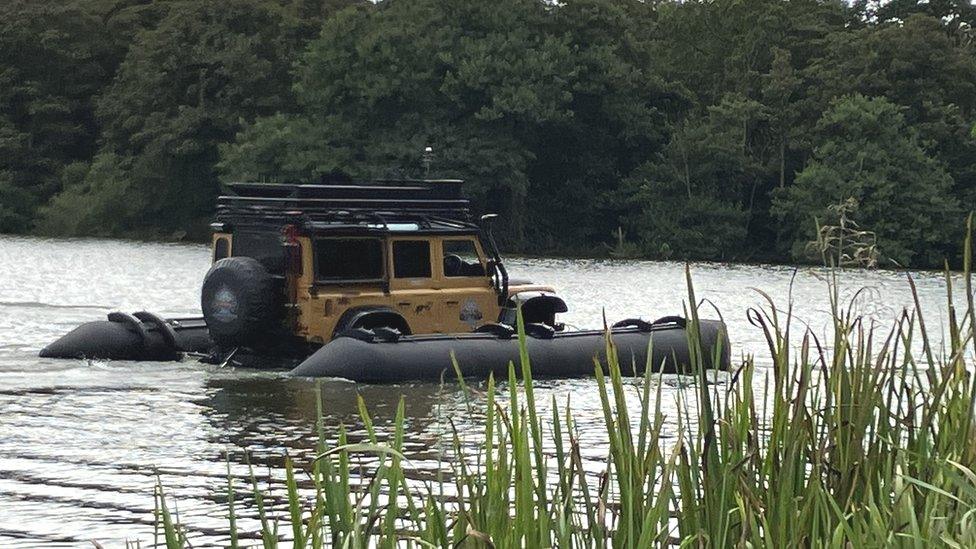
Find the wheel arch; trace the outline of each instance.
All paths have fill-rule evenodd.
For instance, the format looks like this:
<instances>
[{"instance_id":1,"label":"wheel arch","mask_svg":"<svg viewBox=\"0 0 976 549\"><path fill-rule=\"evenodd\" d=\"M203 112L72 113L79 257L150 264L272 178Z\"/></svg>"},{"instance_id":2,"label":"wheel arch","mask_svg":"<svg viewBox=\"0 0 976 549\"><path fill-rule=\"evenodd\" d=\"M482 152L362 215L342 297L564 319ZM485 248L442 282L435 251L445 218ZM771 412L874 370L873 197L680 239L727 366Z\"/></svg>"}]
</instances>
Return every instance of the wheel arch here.
<instances>
[{"instance_id":1,"label":"wheel arch","mask_svg":"<svg viewBox=\"0 0 976 549\"><path fill-rule=\"evenodd\" d=\"M368 306L352 308L343 313L332 332L332 338L347 330L360 327L368 329L379 326L389 327L399 330L403 336L412 334L409 324L403 316L392 308L380 306Z\"/></svg>"},{"instance_id":2,"label":"wheel arch","mask_svg":"<svg viewBox=\"0 0 976 549\"><path fill-rule=\"evenodd\" d=\"M505 308L501 311L500 322L514 326L515 322L516 309L521 307L526 324L539 322L551 325L555 323L555 314L568 312L568 308L564 300L554 292L549 290L526 290L512 294L509 298Z\"/></svg>"}]
</instances>

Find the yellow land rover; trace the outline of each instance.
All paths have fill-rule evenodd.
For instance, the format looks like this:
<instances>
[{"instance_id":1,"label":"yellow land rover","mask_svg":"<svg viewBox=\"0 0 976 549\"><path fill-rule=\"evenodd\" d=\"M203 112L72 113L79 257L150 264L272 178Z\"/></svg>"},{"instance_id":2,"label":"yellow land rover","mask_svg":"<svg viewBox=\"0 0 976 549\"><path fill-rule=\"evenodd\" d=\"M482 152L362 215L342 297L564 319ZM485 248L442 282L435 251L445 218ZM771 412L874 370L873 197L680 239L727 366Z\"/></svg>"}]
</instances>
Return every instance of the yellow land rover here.
<instances>
[{"instance_id":1,"label":"yellow land rover","mask_svg":"<svg viewBox=\"0 0 976 549\"><path fill-rule=\"evenodd\" d=\"M278 353L292 349L298 357L348 331L391 332L402 335L466 332L503 329L514 324L516 307L520 305L526 323L542 324L560 330L555 315L566 311L566 305L549 287L510 279L491 234L491 215L475 224L458 180L390 180L367 183L300 185L241 183L229 185L229 192L219 198L212 239L213 264L202 285L202 309L211 337L222 350L272 348Z\"/></svg>"},{"instance_id":2,"label":"yellow land rover","mask_svg":"<svg viewBox=\"0 0 976 549\"><path fill-rule=\"evenodd\" d=\"M293 367L289 374L302 377L337 377L369 383L441 378L451 372L481 378L508 375L508 364L518 363L523 352L531 356L533 375L562 377L592 375L595 361L606 357L608 332L622 363L630 364L632 374L641 376L646 366L668 373L730 367L728 339L723 321L702 320L689 327L684 318L667 316L650 323L639 318L623 319L607 330L563 330L555 315L566 311L566 304L547 287L510 279L491 235L491 216L483 217L480 225L473 222L468 203L460 194L461 181L397 181L311 185L234 184L218 201L212 241L213 263L205 278L201 295L203 318L164 318L146 311L109 314L107 320L86 322L39 351L42 357L126 360L178 360L188 353L210 362L248 366ZM520 309L525 338L514 336Z\"/></svg>"}]
</instances>

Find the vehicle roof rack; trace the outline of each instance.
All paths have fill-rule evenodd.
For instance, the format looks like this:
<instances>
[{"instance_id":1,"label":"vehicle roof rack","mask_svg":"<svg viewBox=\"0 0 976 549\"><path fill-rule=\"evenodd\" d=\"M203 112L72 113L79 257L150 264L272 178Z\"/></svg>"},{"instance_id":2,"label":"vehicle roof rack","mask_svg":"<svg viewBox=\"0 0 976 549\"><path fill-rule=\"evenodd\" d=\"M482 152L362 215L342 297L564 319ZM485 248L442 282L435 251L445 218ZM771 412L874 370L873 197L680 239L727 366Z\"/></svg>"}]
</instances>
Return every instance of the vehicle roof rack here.
<instances>
[{"instance_id":1,"label":"vehicle roof rack","mask_svg":"<svg viewBox=\"0 0 976 549\"><path fill-rule=\"evenodd\" d=\"M462 180L381 180L366 182L315 185L299 184L232 183L227 186L229 192L217 199L216 222L238 225L278 225L300 221L309 229L326 230L330 227L387 227L391 224L411 222L432 230L447 231L469 230L477 227L472 223L469 201L461 195Z\"/></svg>"},{"instance_id":2,"label":"vehicle roof rack","mask_svg":"<svg viewBox=\"0 0 976 549\"><path fill-rule=\"evenodd\" d=\"M320 184L276 184L239 182L226 185L234 196L260 198L325 199L352 199L356 198L369 199L462 200L461 189L464 180L450 179L424 180L410 179L381 179L376 181Z\"/></svg>"}]
</instances>

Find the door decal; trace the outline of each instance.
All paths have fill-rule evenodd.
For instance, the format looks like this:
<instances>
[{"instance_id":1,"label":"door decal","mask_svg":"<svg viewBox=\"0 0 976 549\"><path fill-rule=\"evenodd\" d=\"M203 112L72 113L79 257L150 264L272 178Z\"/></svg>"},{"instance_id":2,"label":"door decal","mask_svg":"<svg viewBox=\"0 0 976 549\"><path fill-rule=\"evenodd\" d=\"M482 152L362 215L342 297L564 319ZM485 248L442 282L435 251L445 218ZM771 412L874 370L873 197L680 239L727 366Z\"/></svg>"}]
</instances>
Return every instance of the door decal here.
<instances>
[{"instance_id":1,"label":"door decal","mask_svg":"<svg viewBox=\"0 0 976 549\"><path fill-rule=\"evenodd\" d=\"M467 299L465 302L460 311L459 318L461 321L467 324L473 329L476 327L479 322L483 319L483 315L477 303L474 299Z\"/></svg>"}]
</instances>

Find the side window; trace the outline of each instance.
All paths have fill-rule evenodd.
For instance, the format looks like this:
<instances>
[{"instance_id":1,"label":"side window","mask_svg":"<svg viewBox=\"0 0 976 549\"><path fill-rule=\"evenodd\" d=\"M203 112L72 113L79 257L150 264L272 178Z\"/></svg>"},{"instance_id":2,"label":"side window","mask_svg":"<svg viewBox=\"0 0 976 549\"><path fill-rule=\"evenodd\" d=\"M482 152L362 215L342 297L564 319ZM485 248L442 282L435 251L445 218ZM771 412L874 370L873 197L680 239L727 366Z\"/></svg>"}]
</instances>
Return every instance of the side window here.
<instances>
[{"instance_id":1,"label":"side window","mask_svg":"<svg viewBox=\"0 0 976 549\"><path fill-rule=\"evenodd\" d=\"M272 274L283 274L285 269L285 262L284 249L281 238L277 232L255 232L241 231L234 234L234 256L241 257L250 257L260 261Z\"/></svg>"},{"instance_id":2,"label":"side window","mask_svg":"<svg viewBox=\"0 0 976 549\"><path fill-rule=\"evenodd\" d=\"M365 281L383 279L383 241L375 238L316 239L315 246L316 280L324 282L349 281Z\"/></svg>"},{"instance_id":3,"label":"side window","mask_svg":"<svg viewBox=\"0 0 976 549\"><path fill-rule=\"evenodd\" d=\"M444 274L448 277L482 277L486 275L485 269L480 260L474 240L443 240Z\"/></svg>"},{"instance_id":4,"label":"side window","mask_svg":"<svg viewBox=\"0 0 976 549\"><path fill-rule=\"evenodd\" d=\"M229 256L229 243L227 238L222 237L215 240L213 251L213 261L215 262L225 258Z\"/></svg>"},{"instance_id":5,"label":"side window","mask_svg":"<svg viewBox=\"0 0 976 549\"><path fill-rule=\"evenodd\" d=\"M394 277L399 278L431 278L430 242L422 241L393 241Z\"/></svg>"}]
</instances>

